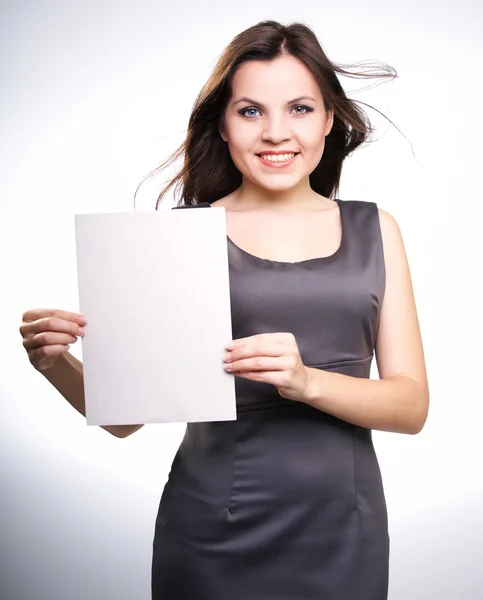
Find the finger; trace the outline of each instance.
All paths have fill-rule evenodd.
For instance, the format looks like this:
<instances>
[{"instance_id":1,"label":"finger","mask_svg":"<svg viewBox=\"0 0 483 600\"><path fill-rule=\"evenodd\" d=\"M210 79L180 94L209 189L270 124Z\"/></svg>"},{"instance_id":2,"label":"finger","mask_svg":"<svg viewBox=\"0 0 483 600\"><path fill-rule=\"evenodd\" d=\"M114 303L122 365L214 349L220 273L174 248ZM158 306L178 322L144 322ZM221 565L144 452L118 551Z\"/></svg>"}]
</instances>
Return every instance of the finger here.
<instances>
[{"instance_id":1,"label":"finger","mask_svg":"<svg viewBox=\"0 0 483 600\"><path fill-rule=\"evenodd\" d=\"M35 308L27 311L23 314L22 319L25 322L29 322L38 320L45 317L54 317L65 320L80 323L82 319L82 317L86 318L86 316L81 313L76 313L62 310L58 309L42 308Z\"/></svg>"},{"instance_id":2,"label":"finger","mask_svg":"<svg viewBox=\"0 0 483 600\"><path fill-rule=\"evenodd\" d=\"M236 347L244 345L250 342L264 342L267 340L271 340L277 343L283 343L285 334L279 332L275 333L268 333L258 334L251 336L243 338L238 338L229 342Z\"/></svg>"},{"instance_id":3,"label":"finger","mask_svg":"<svg viewBox=\"0 0 483 600\"><path fill-rule=\"evenodd\" d=\"M281 344L277 344L272 339L269 343L262 344L248 343L245 345L226 352L224 357L226 362L231 362L244 359L253 358L260 356L280 357L285 355L285 347Z\"/></svg>"},{"instance_id":4,"label":"finger","mask_svg":"<svg viewBox=\"0 0 483 600\"><path fill-rule=\"evenodd\" d=\"M249 380L273 385L279 391L287 387L287 379L284 371L241 371L233 373L234 376Z\"/></svg>"},{"instance_id":5,"label":"finger","mask_svg":"<svg viewBox=\"0 0 483 600\"><path fill-rule=\"evenodd\" d=\"M79 324L75 322L51 316L40 318L37 320L21 326L21 331L23 335L30 335L47 331L53 331L61 333L69 333L72 335L83 335L83 330Z\"/></svg>"},{"instance_id":6,"label":"finger","mask_svg":"<svg viewBox=\"0 0 483 600\"><path fill-rule=\"evenodd\" d=\"M281 371L240 371L238 372L234 372L233 375L241 378L258 382L276 385L277 375L279 375Z\"/></svg>"},{"instance_id":7,"label":"finger","mask_svg":"<svg viewBox=\"0 0 483 600\"><path fill-rule=\"evenodd\" d=\"M66 345L74 343L77 341L77 336L66 333L42 332L34 335L25 339L23 344L26 349L29 350L48 345Z\"/></svg>"},{"instance_id":8,"label":"finger","mask_svg":"<svg viewBox=\"0 0 483 600\"><path fill-rule=\"evenodd\" d=\"M228 367L226 367L228 371L233 372L262 371L277 371L286 370L289 366L289 362L286 357L275 357L257 356L257 357L235 361L227 363Z\"/></svg>"}]
</instances>

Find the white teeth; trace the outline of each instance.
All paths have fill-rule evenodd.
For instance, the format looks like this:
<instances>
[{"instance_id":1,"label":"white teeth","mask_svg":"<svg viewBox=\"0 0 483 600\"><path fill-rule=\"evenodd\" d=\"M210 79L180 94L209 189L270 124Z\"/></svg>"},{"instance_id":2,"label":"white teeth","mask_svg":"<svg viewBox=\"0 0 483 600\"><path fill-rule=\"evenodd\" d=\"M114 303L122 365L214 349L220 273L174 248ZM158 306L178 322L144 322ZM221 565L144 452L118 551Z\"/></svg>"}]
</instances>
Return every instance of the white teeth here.
<instances>
[{"instance_id":1,"label":"white teeth","mask_svg":"<svg viewBox=\"0 0 483 600\"><path fill-rule=\"evenodd\" d=\"M261 157L265 160L272 162L286 162L292 159L295 155L295 153L287 153L289 154L275 155L268 155L262 154Z\"/></svg>"}]
</instances>

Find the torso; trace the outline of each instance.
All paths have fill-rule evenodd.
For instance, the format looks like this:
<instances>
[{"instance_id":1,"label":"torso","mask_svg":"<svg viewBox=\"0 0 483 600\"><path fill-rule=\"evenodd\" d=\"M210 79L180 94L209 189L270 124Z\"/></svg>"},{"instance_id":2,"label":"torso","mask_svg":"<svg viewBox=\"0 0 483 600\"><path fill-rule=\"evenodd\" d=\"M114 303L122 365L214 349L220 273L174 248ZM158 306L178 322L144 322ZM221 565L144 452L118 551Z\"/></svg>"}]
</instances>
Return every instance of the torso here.
<instances>
[{"instance_id":1,"label":"torso","mask_svg":"<svg viewBox=\"0 0 483 600\"><path fill-rule=\"evenodd\" d=\"M226 213L226 227L227 235L234 244L243 250L255 256L273 261L288 262L298 262L333 255L341 245L342 227L339 208L336 202L323 197L309 208L293 209L266 209L240 210L229 196L211 203L213 207L224 206Z\"/></svg>"}]
</instances>

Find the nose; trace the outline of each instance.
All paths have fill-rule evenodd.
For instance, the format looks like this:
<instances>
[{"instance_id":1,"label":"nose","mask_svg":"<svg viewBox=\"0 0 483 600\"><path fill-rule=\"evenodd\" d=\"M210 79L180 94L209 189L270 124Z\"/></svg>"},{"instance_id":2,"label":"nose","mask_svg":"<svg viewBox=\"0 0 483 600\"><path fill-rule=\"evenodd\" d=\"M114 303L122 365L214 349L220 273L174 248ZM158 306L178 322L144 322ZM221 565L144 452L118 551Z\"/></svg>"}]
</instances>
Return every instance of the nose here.
<instances>
[{"instance_id":1,"label":"nose","mask_svg":"<svg viewBox=\"0 0 483 600\"><path fill-rule=\"evenodd\" d=\"M262 140L271 142L274 144L278 144L291 138L291 133L288 121L283 115L277 114L273 114L265 118L262 134Z\"/></svg>"}]
</instances>

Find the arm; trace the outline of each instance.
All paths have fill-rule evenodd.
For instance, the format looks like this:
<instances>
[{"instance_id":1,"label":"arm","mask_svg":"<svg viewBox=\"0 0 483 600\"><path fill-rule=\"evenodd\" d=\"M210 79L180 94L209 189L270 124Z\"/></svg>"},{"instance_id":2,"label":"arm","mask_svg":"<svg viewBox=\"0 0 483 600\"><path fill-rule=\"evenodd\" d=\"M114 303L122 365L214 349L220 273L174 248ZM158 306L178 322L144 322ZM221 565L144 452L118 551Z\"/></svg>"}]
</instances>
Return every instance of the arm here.
<instances>
[{"instance_id":1,"label":"arm","mask_svg":"<svg viewBox=\"0 0 483 600\"><path fill-rule=\"evenodd\" d=\"M419 433L425 424L429 407L429 391L422 342L408 263L400 231L394 217L380 208L379 212L386 270L386 288L380 315L380 320L376 345L376 357L380 380L364 379L316 369L308 368L307 404L361 427L393 432L413 434Z\"/></svg>"},{"instance_id":2,"label":"arm","mask_svg":"<svg viewBox=\"0 0 483 600\"><path fill-rule=\"evenodd\" d=\"M68 352L64 352L63 354L59 355L52 367L44 370L40 371L46 378L78 412L85 416L85 401L84 392L83 369L82 362ZM144 425L122 425L118 426L101 426L107 431L116 437L123 438L128 436L140 429Z\"/></svg>"}]
</instances>

